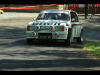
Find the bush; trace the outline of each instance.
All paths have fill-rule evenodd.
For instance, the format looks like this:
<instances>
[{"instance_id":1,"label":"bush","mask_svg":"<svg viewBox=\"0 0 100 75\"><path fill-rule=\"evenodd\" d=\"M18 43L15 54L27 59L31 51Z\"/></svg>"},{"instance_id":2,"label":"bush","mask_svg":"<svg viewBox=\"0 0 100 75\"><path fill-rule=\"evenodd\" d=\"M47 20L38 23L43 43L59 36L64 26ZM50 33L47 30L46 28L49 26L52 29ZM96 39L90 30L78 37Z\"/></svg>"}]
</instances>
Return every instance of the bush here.
<instances>
[{"instance_id":1,"label":"bush","mask_svg":"<svg viewBox=\"0 0 100 75\"><path fill-rule=\"evenodd\" d=\"M87 50L94 55L99 56L100 58L100 42L90 42L83 45L85 46L82 48Z\"/></svg>"}]
</instances>

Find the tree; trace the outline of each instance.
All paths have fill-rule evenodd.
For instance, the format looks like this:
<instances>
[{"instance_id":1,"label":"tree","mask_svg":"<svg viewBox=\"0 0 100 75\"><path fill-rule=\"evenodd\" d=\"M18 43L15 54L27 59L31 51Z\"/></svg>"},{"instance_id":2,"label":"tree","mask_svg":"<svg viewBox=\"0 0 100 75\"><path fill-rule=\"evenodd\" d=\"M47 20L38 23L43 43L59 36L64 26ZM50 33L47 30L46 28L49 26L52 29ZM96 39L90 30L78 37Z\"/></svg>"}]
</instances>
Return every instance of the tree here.
<instances>
[{"instance_id":1,"label":"tree","mask_svg":"<svg viewBox=\"0 0 100 75\"><path fill-rule=\"evenodd\" d=\"M85 4L85 17L87 20L88 12L88 4Z\"/></svg>"}]
</instances>

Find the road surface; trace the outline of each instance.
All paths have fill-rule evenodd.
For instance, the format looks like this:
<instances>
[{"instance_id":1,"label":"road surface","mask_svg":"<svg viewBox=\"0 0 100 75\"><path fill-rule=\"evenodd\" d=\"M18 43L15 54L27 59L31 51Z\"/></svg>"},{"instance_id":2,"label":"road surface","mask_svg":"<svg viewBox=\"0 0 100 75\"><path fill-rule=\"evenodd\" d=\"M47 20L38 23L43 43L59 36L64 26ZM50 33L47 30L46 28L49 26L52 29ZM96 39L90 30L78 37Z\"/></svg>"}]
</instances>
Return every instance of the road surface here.
<instances>
[{"instance_id":1,"label":"road surface","mask_svg":"<svg viewBox=\"0 0 100 75\"><path fill-rule=\"evenodd\" d=\"M36 41L35 43L31 44L27 44L26 39L26 35L25 33L27 24L31 21L32 21L35 15L32 13L19 13L5 12L7 13L3 14L0 20L0 71L85 71L100 70L100 62L98 62L98 59L94 59L87 56L86 55L83 50L83 44L78 44L75 42L72 43L71 46L67 46L61 41L55 42L50 42L46 41L42 42ZM94 20L90 19L85 20L84 17L85 16L79 16L81 21L84 28L84 43L92 41L100 41L100 22L99 16L95 16L95 18ZM13 17L11 16L12 14L13 16Z\"/></svg>"}]
</instances>

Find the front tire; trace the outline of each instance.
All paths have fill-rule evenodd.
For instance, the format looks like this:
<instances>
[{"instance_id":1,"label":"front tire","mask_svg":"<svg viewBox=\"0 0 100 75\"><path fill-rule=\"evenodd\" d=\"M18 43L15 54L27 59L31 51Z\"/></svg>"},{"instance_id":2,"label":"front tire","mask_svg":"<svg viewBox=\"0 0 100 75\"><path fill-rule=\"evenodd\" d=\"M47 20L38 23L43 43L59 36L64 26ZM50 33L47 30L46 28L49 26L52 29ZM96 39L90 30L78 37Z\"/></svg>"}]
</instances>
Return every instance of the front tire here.
<instances>
[{"instance_id":1,"label":"front tire","mask_svg":"<svg viewBox=\"0 0 100 75\"><path fill-rule=\"evenodd\" d=\"M68 34L67 40L65 40L66 45L69 46L70 46L71 42L71 31L69 31Z\"/></svg>"}]
</instances>

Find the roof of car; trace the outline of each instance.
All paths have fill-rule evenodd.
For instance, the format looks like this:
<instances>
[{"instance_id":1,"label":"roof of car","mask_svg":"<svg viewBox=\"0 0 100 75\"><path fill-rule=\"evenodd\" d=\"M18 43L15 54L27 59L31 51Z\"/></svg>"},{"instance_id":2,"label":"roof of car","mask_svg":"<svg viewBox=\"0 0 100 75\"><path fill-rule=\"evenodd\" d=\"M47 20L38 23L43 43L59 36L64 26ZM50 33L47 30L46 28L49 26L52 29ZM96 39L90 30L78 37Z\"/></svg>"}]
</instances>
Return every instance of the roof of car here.
<instances>
[{"instance_id":1,"label":"roof of car","mask_svg":"<svg viewBox=\"0 0 100 75\"><path fill-rule=\"evenodd\" d=\"M55 12L71 12L73 10L60 10L54 9L51 9L47 10L43 10L40 12L48 12L46 13Z\"/></svg>"},{"instance_id":2,"label":"roof of car","mask_svg":"<svg viewBox=\"0 0 100 75\"><path fill-rule=\"evenodd\" d=\"M72 11L70 10L63 10L53 9L49 9L47 10L42 10L45 11Z\"/></svg>"}]
</instances>

